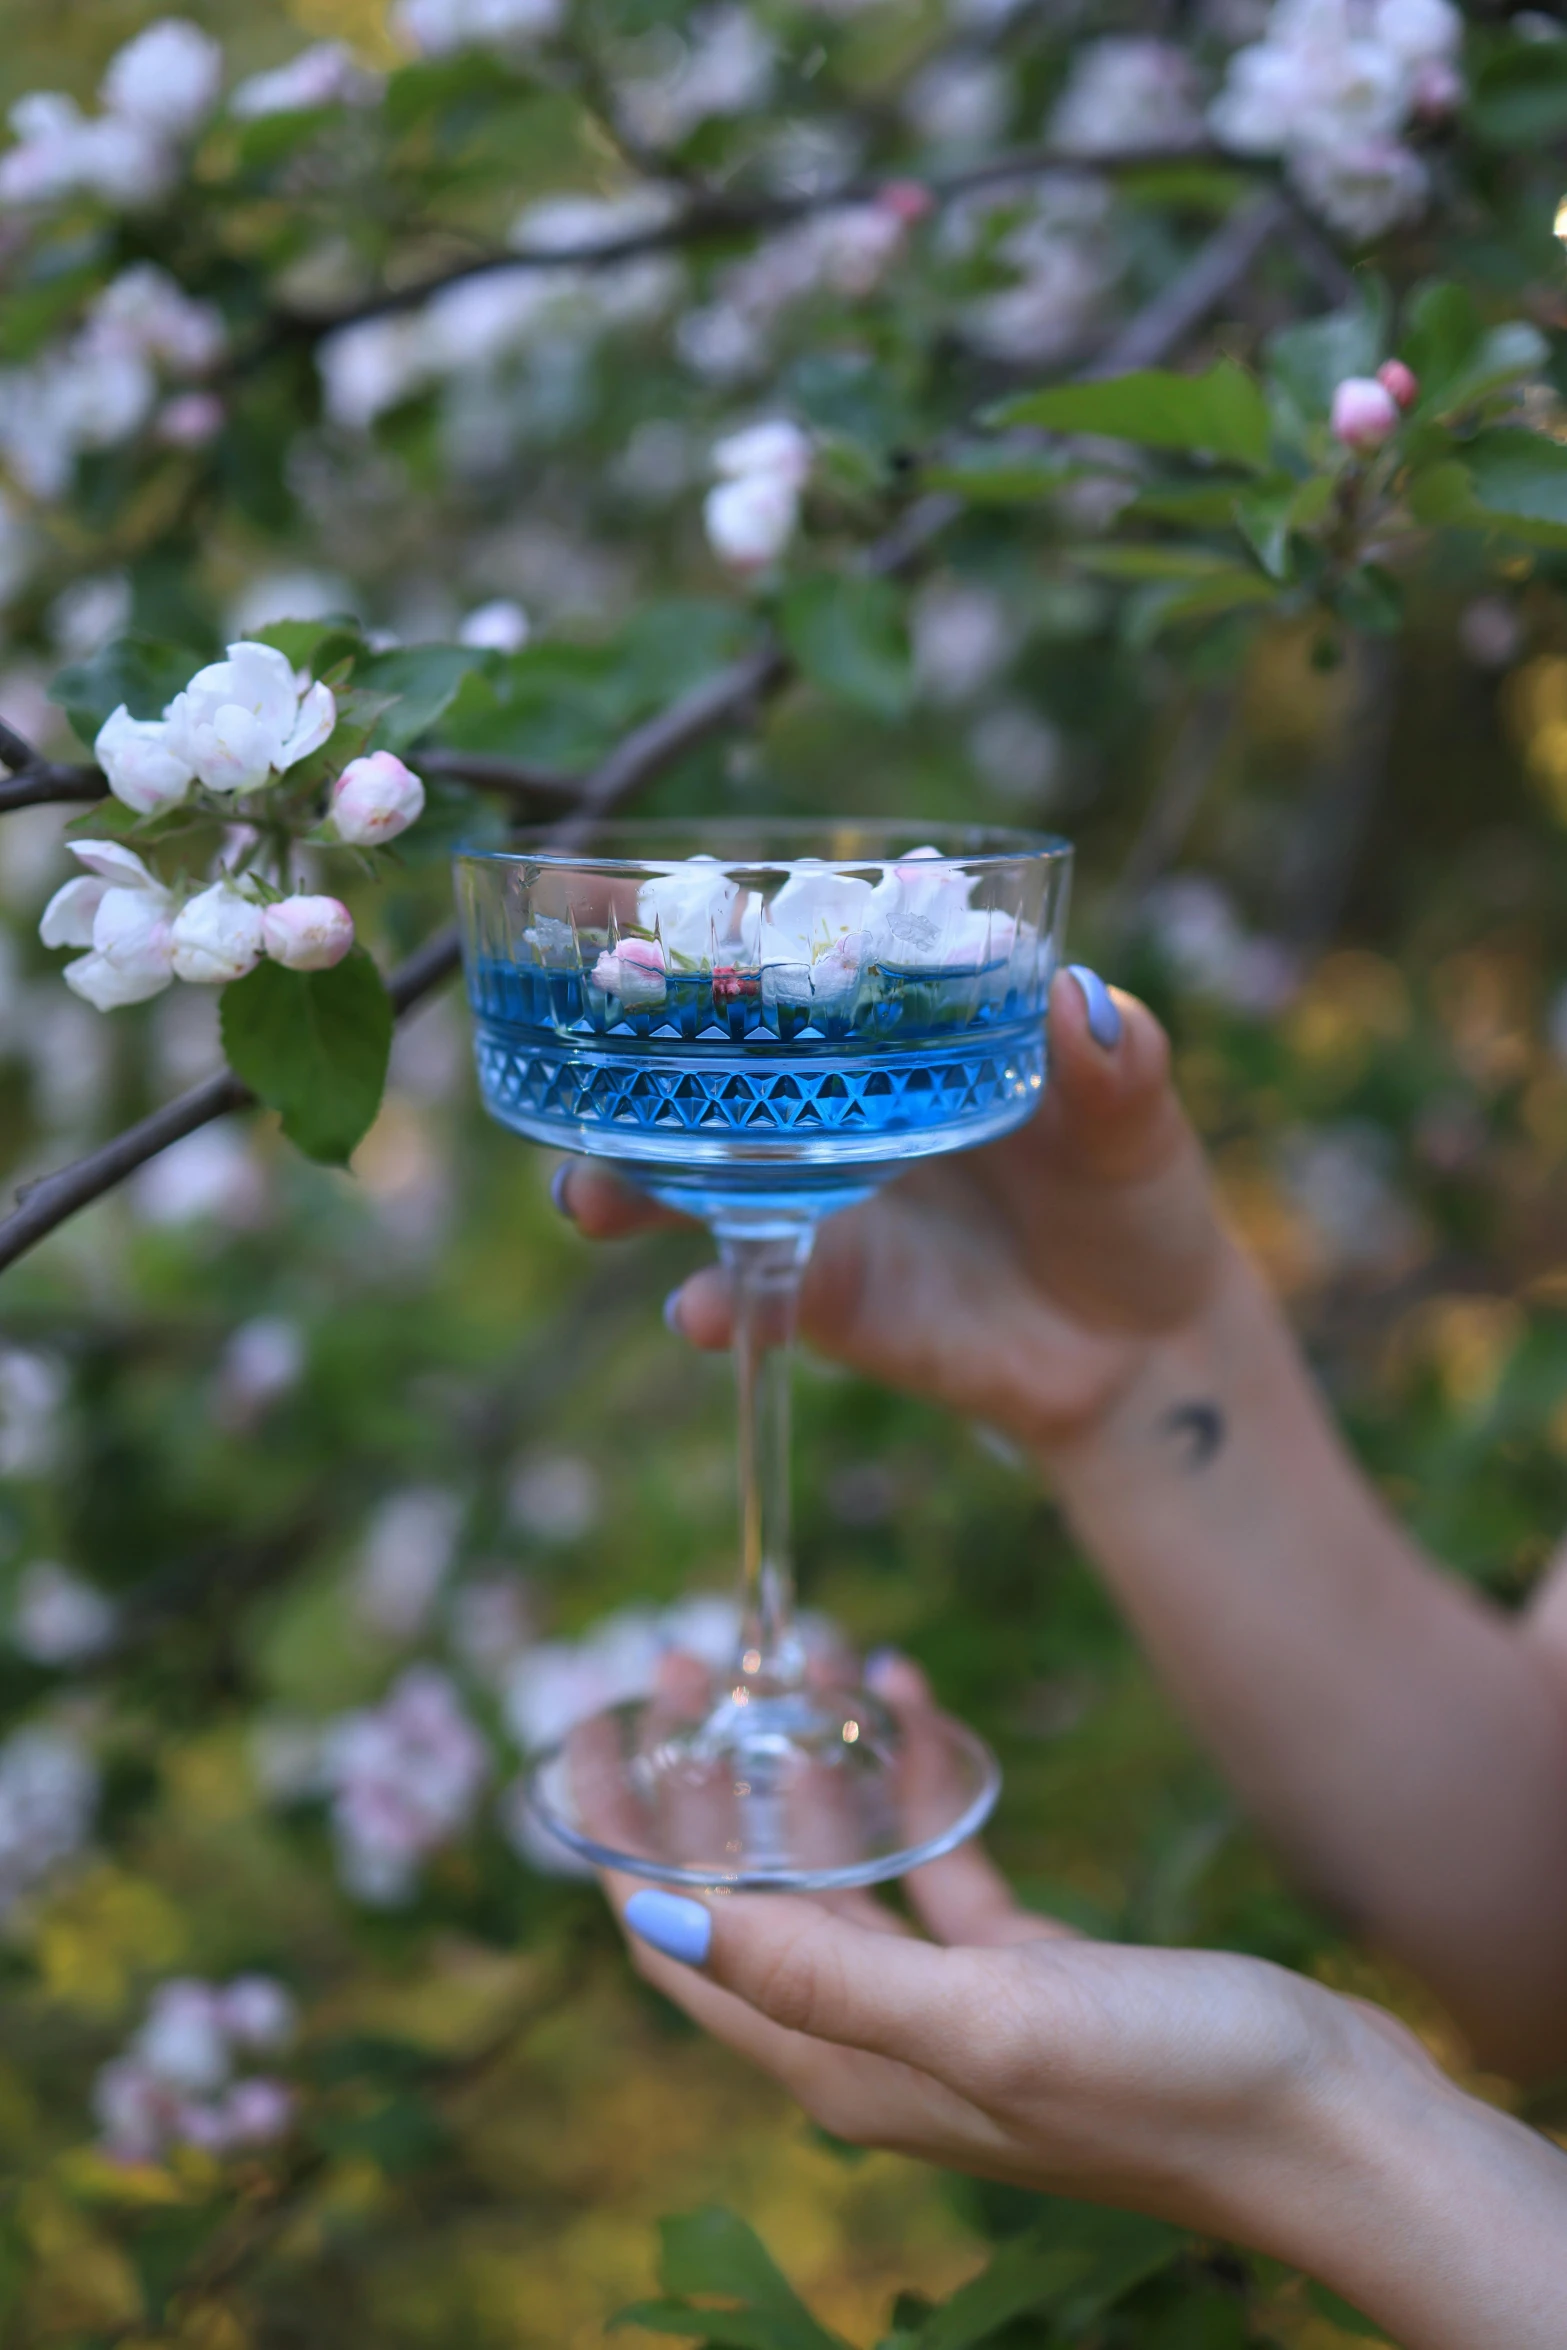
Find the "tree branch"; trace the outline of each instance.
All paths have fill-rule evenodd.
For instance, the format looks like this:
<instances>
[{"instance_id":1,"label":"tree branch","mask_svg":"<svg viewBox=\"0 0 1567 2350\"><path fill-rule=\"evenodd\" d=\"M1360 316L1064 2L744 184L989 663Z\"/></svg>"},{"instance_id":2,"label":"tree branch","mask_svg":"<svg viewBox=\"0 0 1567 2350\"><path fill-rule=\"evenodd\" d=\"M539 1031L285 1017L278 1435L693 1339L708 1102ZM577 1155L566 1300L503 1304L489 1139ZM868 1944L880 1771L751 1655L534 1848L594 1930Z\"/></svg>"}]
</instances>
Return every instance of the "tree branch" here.
<instances>
[{"instance_id":1,"label":"tree branch","mask_svg":"<svg viewBox=\"0 0 1567 2350\"><path fill-rule=\"evenodd\" d=\"M0 781L0 813L34 804L68 801L92 801L107 795L108 786L100 771L94 767L65 764L47 760L24 735L0 718L0 762L11 772L8 780Z\"/></svg>"},{"instance_id":2,"label":"tree branch","mask_svg":"<svg viewBox=\"0 0 1567 2350\"><path fill-rule=\"evenodd\" d=\"M107 1193L166 1148L218 1118L255 1104L255 1096L230 1072L222 1069L145 1117L97 1150L25 1186L15 1210L0 1223L0 1271L8 1267L81 1209ZM593 818L605 815L707 737L720 731L784 678L788 664L771 641L742 657L665 711L629 733L581 783L575 809L548 835L555 846L570 848L580 840ZM441 984L461 963L457 930L452 925L435 934L401 964L386 982L399 1018Z\"/></svg>"},{"instance_id":3,"label":"tree branch","mask_svg":"<svg viewBox=\"0 0 1567 2350\"><path fill-rule=\"evenodd\" d=\"M890 182L919 185L938 209L985 188L1066 171L1089 174L1122 172L1218 158L1220 151L1203 143L1181 143L1093 156L1042 144L950 171L916 177L893 170L857 176L825 190L741 199L706 198L692 202L667 220L614 236L567 246L527 246L478 258L406 287L392 288L332 314L286 313L282 323L291 330L314 336L416 308L444 288L486 275L513 270L597 269L760 231L782 229L823 211L875 201Z\"/></svg>"}]
</instances>

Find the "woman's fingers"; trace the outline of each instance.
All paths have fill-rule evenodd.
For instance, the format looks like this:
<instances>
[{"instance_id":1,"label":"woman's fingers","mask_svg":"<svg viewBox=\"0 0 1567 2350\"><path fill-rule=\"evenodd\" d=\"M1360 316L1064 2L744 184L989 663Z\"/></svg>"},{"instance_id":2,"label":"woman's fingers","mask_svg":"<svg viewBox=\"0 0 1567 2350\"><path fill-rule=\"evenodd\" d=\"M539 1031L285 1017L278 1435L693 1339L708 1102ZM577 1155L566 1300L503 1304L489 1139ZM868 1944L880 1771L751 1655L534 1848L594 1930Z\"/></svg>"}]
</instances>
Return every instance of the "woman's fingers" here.
<instances>
[{"instance_id":1,"label":"woman's fingers","mask_svg":"<svg viewBox=\"0 0 1567 2350\"><path fill-rule=\"evenodd\" d=\"M625 1900L623 1916L630 1931L665 1957L704 1971L705 1977L784 2030L923 2067L934 2048L951 2044L963 2027L977 1988L964 1953L942 1950L918 1940L874 1932L801 1897L774 1894L725 1896L709 1904L647 1886Z\"/></svg>"},{"instance_id":2,"label":"woman's fingers","mask_svg":"<svg viewBox=\"0 0 1567 2350\"><path fill-rule=\"evenodd\" d=\"M600 1240L617 1238L650 1229L687 1227L688 1220L663 1207L603 1165L588 1159L565 1159L558 1166L551 1183L551 1195L555 1205L589 1239Z\"/></svg>"}]
</instances>

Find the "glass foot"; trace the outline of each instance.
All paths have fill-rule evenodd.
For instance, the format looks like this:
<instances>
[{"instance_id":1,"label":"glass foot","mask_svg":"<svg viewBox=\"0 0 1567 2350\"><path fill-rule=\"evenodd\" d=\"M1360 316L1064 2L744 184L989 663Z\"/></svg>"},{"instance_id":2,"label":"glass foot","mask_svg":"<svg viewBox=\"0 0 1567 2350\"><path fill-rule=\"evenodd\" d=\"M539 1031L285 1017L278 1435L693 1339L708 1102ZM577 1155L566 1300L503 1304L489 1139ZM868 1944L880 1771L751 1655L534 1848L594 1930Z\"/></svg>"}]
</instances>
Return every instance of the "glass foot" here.
<instances>
[{"instance_id":1,"label":"glass foot","mask_svg":"<svg viewBox=\"0 0 1567 2350\"><path fill-rule=\"evenodd\" d=\"M952 1848L982 1827L1000 1791L1000 1769L986 1744L964 1726L931 1710L902 1721L863 1689L805 1687L771 1694L737 1683L713 1702L707 1674L691 1673L685 1684L596 1714L535 1760L527 1782L530 1804L548 1832L593 1863L676 1885L809 1891L851 1887L897 1877Z\"/></svg>"}]
</instances>

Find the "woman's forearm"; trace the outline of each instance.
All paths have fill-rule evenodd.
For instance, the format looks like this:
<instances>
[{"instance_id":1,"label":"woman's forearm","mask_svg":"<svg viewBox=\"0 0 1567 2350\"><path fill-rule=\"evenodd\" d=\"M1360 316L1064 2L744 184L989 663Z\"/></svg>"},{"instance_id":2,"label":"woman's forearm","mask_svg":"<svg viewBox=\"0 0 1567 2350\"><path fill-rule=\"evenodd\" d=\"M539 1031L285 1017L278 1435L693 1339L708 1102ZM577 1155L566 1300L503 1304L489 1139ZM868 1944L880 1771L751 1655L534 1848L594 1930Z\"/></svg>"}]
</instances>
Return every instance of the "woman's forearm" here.
<instances>
[{"instance_id":1,"label":"woman's forearm","mask_svg":"<svg viewBox=\"0 0 1567 2350\"><path fill-rule=\"evenodd\" d=\"M1261 2153L1241 2231L1248 2239L1328 2284L1408 2350L1556 2350L1567 2337L1567 2154L1523 2125L1466 2095L1437 2073L1404 2060L1385 2067L1374 2060L1368 2068L1322 2092L1295 2135Z\"/></svg>"},{"instance_id":2,"label":"woman's forearm","mask_svg":"<svg viewBox=\"0 0 1567 2350\"><path fill-rule=\"evenodd\" d=\"M1198 1324L1151 1349L1145 1367L1099 1423L1046 1461L1065 1507L1171 1689L1248 1804L1316 1890L1425 1974L1493 2062L1517 2069L1559 2064L1567 2049L1567 1690L1512 1623L1437 1571L1391 1520L1331 1427L1272 1302L1237 1252Z\"/></svg>"}]
</instances>

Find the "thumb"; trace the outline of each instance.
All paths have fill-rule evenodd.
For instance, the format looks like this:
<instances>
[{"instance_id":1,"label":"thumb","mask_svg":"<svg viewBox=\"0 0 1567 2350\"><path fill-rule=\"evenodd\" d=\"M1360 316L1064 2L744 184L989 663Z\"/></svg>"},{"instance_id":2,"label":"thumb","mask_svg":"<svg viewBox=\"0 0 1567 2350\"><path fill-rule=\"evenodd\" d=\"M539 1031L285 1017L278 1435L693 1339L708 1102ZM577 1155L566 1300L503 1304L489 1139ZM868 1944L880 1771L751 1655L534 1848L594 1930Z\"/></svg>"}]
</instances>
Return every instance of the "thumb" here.
<instances>
[{"instance_id":1,"label":"thumb","mask_svg":"<svg viewBox=\"0 0 1567 2350\"><path fill-rule=\"evenodd\" d=\"M622 1913L631 1932L665 1955L695 1966L770 2020L791 2032L919 2064L949 2037L976 1996L968 1954L869 1929L800 1897L776 1894L724 1895L708 1904L654 1887L632 1893Z\"/></svg>"},{"instance_id":2,"label":"thumb","mask_svg":"<svg viewBox=\"0 0 1567 2350\"><path fill-rule=\"evenodd\" d=\"M1160 1174L1193 1147L1189 1125L1172 1084L1169 1041L1160 1023L1142 1002L1119 988L1108 988L1091 971L1074 966L1058 973L1050 993L1049 1020L1051 1059L1049 1082L1032 1134L1060 1176L1093 1182L1138 1183Z\"/></svg>"}]
</instances>

